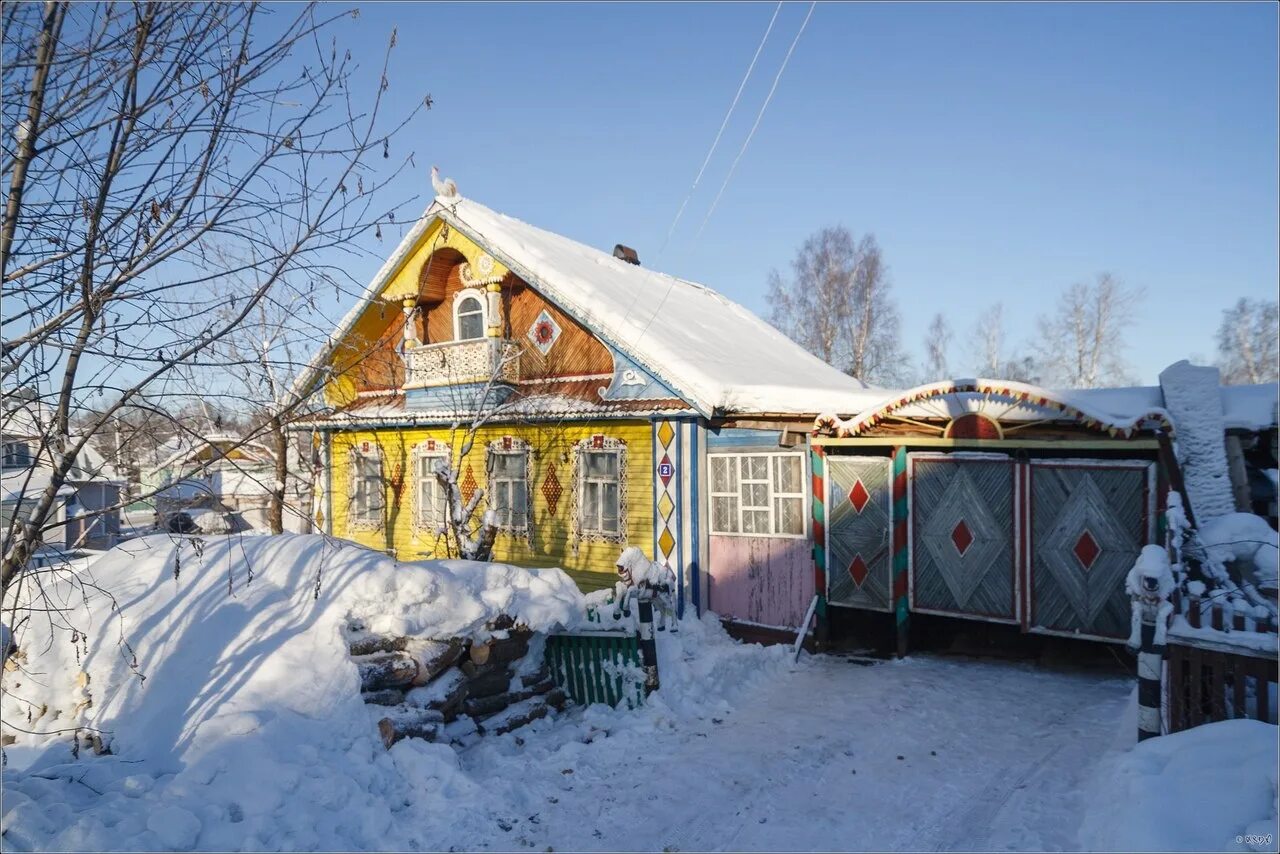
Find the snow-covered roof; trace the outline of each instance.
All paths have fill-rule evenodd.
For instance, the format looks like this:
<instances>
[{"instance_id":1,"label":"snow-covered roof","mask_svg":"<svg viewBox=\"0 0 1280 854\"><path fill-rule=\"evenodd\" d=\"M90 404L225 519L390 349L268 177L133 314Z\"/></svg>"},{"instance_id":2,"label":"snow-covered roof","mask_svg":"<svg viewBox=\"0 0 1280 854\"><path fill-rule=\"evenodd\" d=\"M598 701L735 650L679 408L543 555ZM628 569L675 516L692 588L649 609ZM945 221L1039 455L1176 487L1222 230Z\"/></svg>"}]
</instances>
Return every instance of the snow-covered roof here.
<instances>
[{"instance_id":1,"label":"snow-covered roof","mask_svg":"<svg viewBox=\"0 0 1280 854\"><path fill-rule=\"evenodd\" d=\"M38 498L49 485L52 473L50 469L37 467L12 470L8 470L0 474L0 502L14 502ZM65 483L57 489L57 495L69 495L75 492L74 486Z\"/></svg>"},{"instance_id":2,"label":"snow-covered roof","mask_svg":"<svg viewBox=\"0 0 1280 854\"><path fill-rule=\"evenodd\" d=\"M1224 426L1228 429L1263 430L1277 425L1280 384L1267 384L1226 386L1221 387Z\"/></svg>"},{"instance_id":3,"label":"snow-covered roof","mask_svg":"<svg viewBox=\"0 0 1280 854\"><path fill-rule=\"evenodd\" d=\"M665 382L703 412L815 414L825 410L853 411L880 394L811 354L750 311L708 287L619 260L608 253L493 211L471 199L434 200L373 279L360 301L344 319L331 340L341 340L405 262L437 218L466 235L554 303ZM302 381L307 385L314 383L326 353L319 355Z\"/></svg>"}]
</instances>

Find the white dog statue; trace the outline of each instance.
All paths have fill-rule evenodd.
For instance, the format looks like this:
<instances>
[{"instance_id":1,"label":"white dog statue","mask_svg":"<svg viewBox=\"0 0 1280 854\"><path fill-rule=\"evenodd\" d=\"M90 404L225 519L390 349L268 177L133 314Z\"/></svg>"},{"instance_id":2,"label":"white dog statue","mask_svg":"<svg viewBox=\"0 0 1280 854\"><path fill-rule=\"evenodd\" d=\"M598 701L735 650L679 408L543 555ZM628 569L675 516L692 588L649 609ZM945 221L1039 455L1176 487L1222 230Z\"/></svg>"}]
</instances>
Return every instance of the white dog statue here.
<instances>
[{"instance_id":1,"label":"white dog statue","mask_svg":"<svg viewBox=\"0 0 1280 854\"><path fill-rule=\"evenodd\" d=\"M655 604L657 630L664 631L669 618L672 624L672 632L676 631L674 594L677 586L674 573L665 565L649 560L638 547L629 547L622 552L616 563L616 569L620 579L615 585L615 602L614 619L619 619L623 614L630 615L629 599L634 596L642 600L650 600Z\"/></svg>"},{"instance_id":2,"label":"white dog statue","mask_svg":"<svg viewBox=\"0 0 1280 854\"><path fill-rule=\"evenodd\" d=\"M1135 650L1141 646L1142 623L1146 621L1155 623L1154 643L1159 648L1166 644L1167 627L1174 609L1170 597L1175 588L1175 583L1166 551L1158 545L1146 545L1126 577L1126 592L1131 596L1131 633L1126 645Z\"/></svg>"}]
</instances>

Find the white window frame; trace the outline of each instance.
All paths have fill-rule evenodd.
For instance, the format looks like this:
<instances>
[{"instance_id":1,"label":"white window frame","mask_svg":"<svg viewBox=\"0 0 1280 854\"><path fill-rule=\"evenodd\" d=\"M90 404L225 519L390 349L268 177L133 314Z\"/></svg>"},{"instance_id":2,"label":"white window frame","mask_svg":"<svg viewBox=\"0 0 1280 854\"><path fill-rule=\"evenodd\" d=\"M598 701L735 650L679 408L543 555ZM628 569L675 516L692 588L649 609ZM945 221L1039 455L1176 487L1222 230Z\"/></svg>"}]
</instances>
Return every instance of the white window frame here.
<instances>
[{"instance_id":1,"label":"white window frame","mask_svg":"<svg viewBox=\"0 0 1280 854\"><path fill-rule=\"evenodd\" d=\"M612 538L616 538L624 535L626 521L623 517L623 453L621 448L588 448L581 449L579 463L581 470L578 486L579 491L577 512L579 530L585 535ZM614 492L616 507L615 517L617 521L617 529L612 531L604 528L602 524L603 514L603 501L599 505L599 512L595 520L586 519L586 497L588 485L592 483L602 485L611 484L615 487ZM588 474L589 468L586 457L591 454L612 455L616 461L616 474L613 478L593 477Z\"/></svg>"},{"instance_id":2,"label":"white window frame","mask_svg":"<svg viewBox=\"0 0 1280 854\"><path fill-rule=\"evenodd\" d=\"M531 451L527 444L520 440L515 440L509 448L503 446L503 440L497 440L488 446L488 457L486 461L486 472L488 483L488 492L489 508L498 514L498 530L506 533L523 534L529 530L531 521L531 480L530 471ZM516 525L504 520L501 516L495 502L497 494L497 484L501 482L513 484L520 481L524 483L524 505L521 511L524 518L523 524ZM519 478L497 475L493 460L499 456L523 457L523 464Z\"/></svg>"},{"instance_id":3,"label":"white window frame","mask_svg":"<svg viewBox=\"0 0 1280 854\"><path fill-rule=\"evenodd\" d=\"M488 325L488 315L486 293L471 287L460 291L455 295L453 305L453 328L455 341L470 341L483 340L486 336ZM461 335L461 308L468 299L474 299L479 306L480 332L478 336L464 339ZM477 312L467 312L468 317Z\"/></svg>"},{"instance_id":4,"label":"white window frame","mask_svg":"<svg viewBox=\"0 0 1280 854\"><path fill-rule=\"evenodd\" d=\"M440 460L445 460L447 465L450 456L447 449L438 448L434 450L415 450L413 457L413 469L415 489L414 496L414 522L419 531L436 534L443 534L447 527L449 515L448 497L434 471L435 463ZM429 484L431 499L429 504L423 500L423 487ZM424 476L422 467L425 462L428 466L427 472ZM433 518L426 518L428 507Z\"/></svg>"},{"instance_id":5,"label":"white window frame","mask_svg":"<svg viewBox=\"0 0 1280 854\"><path fill-rule=\"evenodd\" d=\"M33 459L30 442L22 441L10 441L4 443L2 467L28 467L32 465Z\"/></svg>"},{"instance_id":6,"label":"white window frame","mask_svg":"<svg viewBox=\"0 0 1280 854\"><path fill-rule=\"evenodd\" d=\"M809 491L804 452L743 452L715 453L708 454L708 493L710 500L708 511L708 526L713 535L758 538L804 539L809 536ZM778 521L775 509L776 499L799 499L802 528L801 533L788 533L778 532ZM800 464L800 492L782 492L777 490L774 485L777 474L776 468L780 459L798 459ZM714 503L716 498L734 498L737 502L737 531L716 530L715 525ZM728 460L736 475L737 489L732 492L714 491L711 475L712 461L717 459ZM743 515L744 510L768 512L769 533L744 532ZM752 505L746 507L743 486L747 484L766 484L768 493L767 507ZM767 480L745 478L746 458L769 458Z\"/></svg>"},{"instance_id":7,"label":"white window frame","mask_svg":"<svg viewBox=\"0 0 1280 854\"><path fill-rule=\"evenodd\" d=\"M382 455L375 444L366 450L360 446L353 447L351 452L348 485L348 509L347 520L348 528L354 530L382 530L386 506L386 488ZM368 482L376 479L378 499L376 507L368 501L369 491ZM371 462L376 467L372 473L361 472L361 465Z\"/></svg>"}]
</instances>

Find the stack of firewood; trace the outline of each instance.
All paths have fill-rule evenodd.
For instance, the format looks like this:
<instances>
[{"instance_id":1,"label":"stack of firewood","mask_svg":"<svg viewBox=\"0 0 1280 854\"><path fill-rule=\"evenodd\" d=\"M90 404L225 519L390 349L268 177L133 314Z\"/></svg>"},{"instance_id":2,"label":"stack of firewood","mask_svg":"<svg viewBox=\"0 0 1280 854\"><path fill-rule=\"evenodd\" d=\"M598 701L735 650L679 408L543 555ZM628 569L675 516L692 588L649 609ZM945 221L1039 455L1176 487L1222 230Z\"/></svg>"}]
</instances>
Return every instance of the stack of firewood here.
<instances>
[{"instance_id":1,"label":"stack of firewood","mask_svg":"<svg viewBox=\"0 0 1280 854\"><path fill-rule=\"evenodd\" d=\"M378 723L379 734L387 748L403 738L413 737L462 745L480 735L506 733L546 715L549 709L562 709L566 701L566 692L556 687L545 663L528 661L532 631L503 615L487 625L484 640L457 638L442 639L371 634L358 622L348 626L347 639L352 660L358 665L364 702L387 709Z\"/></svg>"}]
</instances>

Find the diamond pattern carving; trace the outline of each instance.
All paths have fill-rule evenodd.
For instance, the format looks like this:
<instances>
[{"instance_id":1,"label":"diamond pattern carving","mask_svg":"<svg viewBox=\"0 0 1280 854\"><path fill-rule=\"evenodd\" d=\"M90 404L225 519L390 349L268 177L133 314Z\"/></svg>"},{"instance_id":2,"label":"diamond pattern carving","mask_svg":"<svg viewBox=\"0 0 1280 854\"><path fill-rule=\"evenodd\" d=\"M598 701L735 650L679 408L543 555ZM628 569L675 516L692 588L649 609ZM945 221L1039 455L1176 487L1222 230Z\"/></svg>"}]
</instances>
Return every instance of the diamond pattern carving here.
<instances>
[{"instance_id":1,"label":"diamond pattern carving","mask_svg":"<svg viewBox=\"0 0 1280 854\"><path fill-rule=\"evenodd\" d=\"M469 462L463 477L459 485L459 488L464 504L469 504L478 486L472 467Z\"/></svg>"},{"instance_id":2,"label":"diamond pattern carving","mask_svg":"<svg viewBox=\"0 0 1280 854\"><path fill-rule=\"evenodd\" d=\"M951 531L951 540L958 553L963 556L972 544L974 538L968 527L962 518Z\"/></svg>"},{"instance_id":3,"label":"diamond pattern carving","mask_svg":"<svg viewBox=\"0 0 1280 854\"><path fill-rule=\"evenodd\" d=\"M855 555L848 569L849 574L857 587L861 588L869 573L869 568L859 553Z\"/></svg>"},{"instance_id":4,"label":"diamond pattern carving","mask_svg":"<svg viewBox=\"0 0 1280 854\"><path fill-rule=\"evenodd\" d=\"M541 486L541 492L548 505L549 514L555 517L558 504L563 492L562 486L558 478L554 462L548 463L546 475Z\"/></svg>"},{"instance_id":5,"label":"diamond pattern carving","mask_svg":"<svg viewBox=\"0 0 1280 854\"><path fill-rule=\"evenodd\" d=\"M663 519L669 520L674 509L675 505L669 495L664 492L659 499L657 503L657 508Z\"/></svg>"},{"instance_id":6,"label":"diamond pattern carving","mask_svg":"<svg viewBox=\"0 0 1280 854\"><path fill-rule=\"evenodd\" d=\"M868 501L870 500L870 495L859 477L854 483L848 494L849 501L856 512L861 514Z\"/></svg>"},{"instance_id":7,"label":"diamond pattern carving","mask_svg":"<svg viewBox=\"0 0 1280 854\"><path fill-rule=\"evenodd\" d=\"M1088 571L1093 566L1101 552L1101 548L1086 528L1080 535L1073 549L1074 554L1084 570Z\"/></svg>"},{"instance_id":8,"label":"diamond pattern carving","mask_svg":"<svg viewBox=\"0 0 1280 854\"><path fill-rule=\"evenodd\" d=\"M996 520L988 506L989 502L976 487L969 472L962 465L955 473L924 522L920 538L935 563L937 572L960 610L971 608L970 600L993 568L999 566L1002 571L1007 564L999 558L1007 546L1008 534Z\"/></svg>"}]
</instances>

